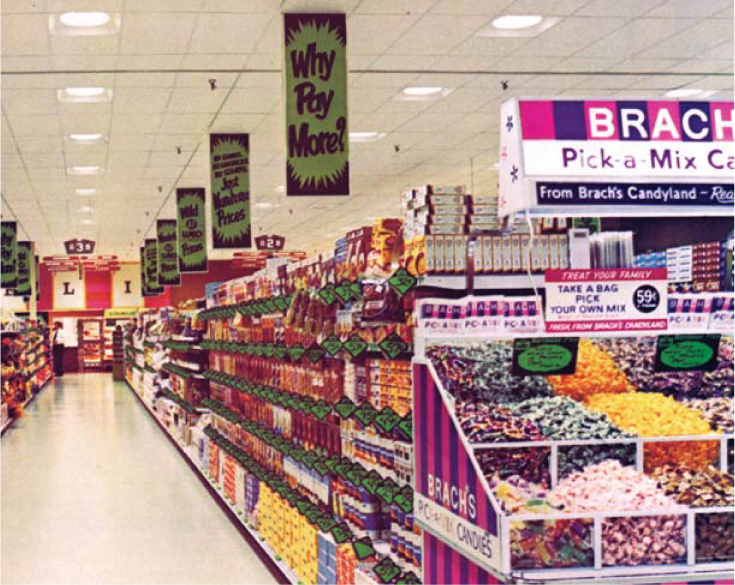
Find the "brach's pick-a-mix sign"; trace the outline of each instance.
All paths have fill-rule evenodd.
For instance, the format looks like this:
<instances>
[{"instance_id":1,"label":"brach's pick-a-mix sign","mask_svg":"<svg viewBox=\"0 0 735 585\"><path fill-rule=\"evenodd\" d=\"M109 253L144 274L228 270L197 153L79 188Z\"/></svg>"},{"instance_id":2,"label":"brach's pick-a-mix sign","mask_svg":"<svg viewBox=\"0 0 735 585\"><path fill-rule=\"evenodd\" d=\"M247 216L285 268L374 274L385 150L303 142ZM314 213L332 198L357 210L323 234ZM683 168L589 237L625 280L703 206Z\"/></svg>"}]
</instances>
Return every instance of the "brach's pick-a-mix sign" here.
<instances>
[{"instance_id":1,"label":"brach's pick-a-mix sign","mask_svg":"<svg viewBox=\"0 0 735 585\"><path fill-rule=\"evenodd\" d=\"M720 207L733 205L733 174L735 170L735 146L733 142L733 102L519 100L507 101L501 108L500 212L504 214L534 205L551 206L575 205L658 206L663 205Z\"/></svg>"}]
</instances>

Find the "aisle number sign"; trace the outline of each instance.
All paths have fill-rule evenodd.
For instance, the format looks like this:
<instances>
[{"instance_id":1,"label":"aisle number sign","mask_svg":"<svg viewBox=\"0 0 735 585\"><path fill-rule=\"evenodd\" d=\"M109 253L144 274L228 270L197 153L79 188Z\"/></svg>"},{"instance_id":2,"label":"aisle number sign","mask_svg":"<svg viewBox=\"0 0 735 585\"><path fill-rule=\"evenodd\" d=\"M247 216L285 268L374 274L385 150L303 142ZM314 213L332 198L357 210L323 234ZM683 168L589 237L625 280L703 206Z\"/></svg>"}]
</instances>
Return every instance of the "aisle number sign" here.
<instances>
[{"instance_id":1,"label":"aisle number sign","mask_svg":"<svg viewBox=\"0 0 735 585\"><path fill-rule=\"evenodd\" d=\"M648 269L549 270L545 273L546 291L546 331L552 333L571 333L607 331L659 331L667 329L667 270L663 268Z\"/></svg>"},{"instance_id":2,"label":"aisle number sign","mask_svg":"<svg viewBox=\"0 0 735 585\"><path fill-rule=\"evenodd\" d=\"M321 14L284 14L286 117L287 165L287 195L349 195L349 140L347 114L346 18L344 14Z\"/></svg>"},{"instance_id":3,"label":"aisle number sign","mask_svg":"<svg viewBox=\"0 0 735 585\"><path fill-rule=\"evenodd\" d=\"M511 99L501 106L500 199L500 214L505 215L534 205L556 207L611 205L635 208L659 206L721 208L733 210L733 173L735 169L735 145L733 141L733 102L686 102L674 100L642 101L600 100L549 100Z\"/></svg>"}]
</instances>

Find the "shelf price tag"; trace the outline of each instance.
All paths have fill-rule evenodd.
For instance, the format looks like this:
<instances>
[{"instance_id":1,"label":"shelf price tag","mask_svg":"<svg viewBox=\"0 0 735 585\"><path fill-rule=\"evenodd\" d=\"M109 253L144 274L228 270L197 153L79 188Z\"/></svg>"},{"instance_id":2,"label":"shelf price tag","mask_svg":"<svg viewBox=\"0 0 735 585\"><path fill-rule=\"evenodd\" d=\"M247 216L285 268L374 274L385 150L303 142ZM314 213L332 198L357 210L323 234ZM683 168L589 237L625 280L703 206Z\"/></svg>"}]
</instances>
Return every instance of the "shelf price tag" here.
<instances>
[{"instance_id":1,"label":"shelf price tag","mask_svg":"<svg viewBox=\"0 0 735 585\"><path fill-rule=\"evenodd\" d=\"M385 504L389 505L393 503L394 497L399 490L398 484L390 478L385 478L376 490L376 494Z\"/></svg>"},{"instance_id":2,"label":"shelf price tag","mask_svg":"<svg viewBox=\"0 0 735 585\"><path fill-rule=\"evenodd\" d=\"M354 485L358 487L362 484L362 479L366 476L368 472L358 463L354 463L346 472L346 478Z\"/></svg>"},{"instance_id":3,"label":"shelf price tag","mask_svg":"<svg viewBox=\"0 0 735 585\"><path fill-rule=\"evenodd\" d=\"M361 483L362 487L371 495L375 495L378 487L381 482L382 478L375 470L371 470L362 480Z\"/></svg>"},{"instance_id":4,"label":"shelf price tag","mask_svg":"<svg viewBox=\"0 0 735 585\"><path fill-rule=\"evenodd\" d=\"M335 404L334 409L342 419L346 419L350 417L357 408L357 407L347 396L343 396L337 404Z\"/></svg>"},{"instance_id":5,"label":"shelf price tag","mask_svg":"<svg viewBox=\"0 0 735 585\"><path fill-rule=\"evenodd\" d=\"M575 374L577 361L579 337L547 337L543 338L515 339L513 346L511 373L517 376Z\"/></svg>"},{"instance_id":6,"label":"shelf price tag","mask_svg":"<svg viewBox=\"0 0 735 585\"><path fill-rule=\"evenodd\" d=\"M319 459L314 462L313 468L319 475L323 476L328 475L329 471L322 459ZM330 529L326 529L324 531L326 532Z\"/></svg>"},{"instance_id":7,"label":"shelf price tag","mask_svg":"<svg viewBox=\"0 0 735 585\"><path fill-rule=\"evenodd\" d=\"M311 413L311 402L307 400L301 399L298 404L298 408L303 414L307 415Z\"/></svg>"},{"instance_id":8,"label":"shelf price tag","mask_svg":"<svg viewBox=\"0 0 735 585\"><path fill-rule=\"evenodd\" d=\"M299 361L306 351L300 343L296 343L288 350L290 356L293 361Z\"/></svg>"},{"instance_id":9,"label":"shelf price tag","mask_svg":"<svg viewBox=\"0 0 735 585\"><path fill-rule=\"evenodd\" d=\"M275 348L273 343L267 343L264 348L264 352L267 358L273 357Z\"/></svg>"},{"instance_id":10,"label":"shelf price tag","mask_svg":"<svg viewBox=\"0 0 735 585\"><path fill-rule=\"evenodd\" d=\"M416 286L418 280L403 268L399 268L388 280L389 285L400 295L403 296L409 291Z\"/></svg>"},{"instance_id":11,"label":"shelf price tag","mask_svg":"<svg viewBox=\"0 0 735 585\"><path fill-rule=\"evenodd\" d=\"M316 404L311 405L311 412L317 419L321 421L332 412L332 407L328 403L323 400L320 400Z\"/></svg>"},{"instance_id":12,"label":"shelf price tag","mask_svg":"<svg viewBox=\"0 0 735 585\"><path fill-rule=\"evenodd\" d=\"M342 544L351 540L352 538L352 533L348 526L344 523L339 523L329 531L337 544Z\"/></svg>"},{"instance_id":13,"label":"shelf price tag","mask_svg":"<svg viewBox=\"0 0 735 585\"><path fill-rule=\"evenodd\" d=\"M401 417L390 407L386 405L375 418L374 422L380 431L386 433L390 433L401 421Z\"/></svg>"},{"instance_id":14,"label":"shelf price tag","mask_svg":"<svg viewBox=\"0 0 735 585\"><path fill-rule=\"evenodd\" d=\"M409 442L413 440L412 421L412 414L410 413L405 416L397 426L398 430L405 440Z\"/></svg>"},{"instance_id":15,"label":"shelf price tag","mask_svg":"<svg viewBox=\"0 0 735 585\"><path fill-rule=\"evenodd\" d=\"M321 288L317 293L320 298L326 305L331 306L338 300L338 297L333 283L329 283Z\"/></svg>"},{"instance_id":16,"label":"shelf price tag","mask_svg":"<svg viewBox=\"0 0 735 585\"><path fill-rule=\"evenodd\" d=\"M699 371L711 372L717 368L721 334L703 334L701 335L663 335L658 337L655 356L654 371L659 372Z\"/></svg>"},{"instance_id":17,"label":"shelf price tag","mask_svg":"<svg viewBox=\"0 0 735 585\"><path fill-rule=\"evenodd\" d=\"M283 344L279 344L275 346L274 350L274 354L279 360L283 360L288 353L288 348Z\"/></svg>"},{"instance_id":18,"label":"shelf price tag","mask_svg":"<svg viewBox=\"0 0 735 585\"><path fill-rule=\"evenodd\" d=\"M362 289L359 281L349 282L349 288L352 296L354 300L359 301L362 299Z\"/></svg>"},{"instance_id":19,"label":"shelf price tag","mask_svg":"<svg viewBox=\"0 0 735 585\"><path fill-rule=\"evenodd\" d=\"M384 585L392 582L401 574L401 569L390 557L386 556L372 569L375 574Z\"/></svg>"},{"instance_id":20,"label":"shelf price tag","mask_svg":"<svg viewBox=\"0 0 735 585\"><path fill-rule=\"evenodd\" d=\"M320 519L317 520L317 524L321 532L325 533L330 532L332 528L337 525L337 521L327 515L323 515Z\"/></svg>"},{"instance_id":21,"label":"shelf price tag","mask_svg":"<svg viewBox=\"0 0 735 585\"><path fill-rule=\"evenodd\" d=\"M395 585L420 585L421 581L413 572L409 571L404 573L395 581Z\"/></svg>"},{"instance_id":22,"label":"shelf price tag","mask_svg":"<svg viewBox=\"0 0 735 585\"><path fill-rule=\"evenodd\" d=\"M367 426L371 425L378 415L378 412L368 401L364 401L360 406L353 414L353 417L357 419L362 425Z\"/></svg>"},{"instance_id":23,"label":"shelf price tag","mask_svg":"<svg viewBox=\"0 0 735 585\"><path fill-rule=\"evenodd\" d=\"M324 463L326 467L329 471L330 473L335 474L336 472L336 468L339 464L340 463L339 459L338 459L333 456L334 457L327 458L324 462Z\"/></svg>"},{"instance_id":24,"label":"shelf price tag","mask_svg":"<svg viewBox=\"0 0 735 585\"><path fill-rule=\"evenodd\" d=\"M324 348L314 342L309 347L306 351L306 354L309 360L314 364L315 364L323 359L326 352Z\"/></svg>"},{"instance_id":25,"label":"shelf price tag","mask_svg":"<svg viewBox=\"0 0 735 585\"><path fill-rule=\"evenodd\" d=\"M408 351L409 345L395 332L393 332L384 338L378 345L378 346L381 351L387 358L392 360Z\"/></svg>"},{"instance_id":26,"label":"shelf price tag","mask_svg":"<svg viewBox=\"0 0 735 585\"><path fill-rule=\"evenodd\" d=\"M368 344L355 332L343 345L345 350L354 358L356 358L363 354L368 348Z\"/></svg>"},{"instance_id":27,"label":"shelf price tag","mask_svg":"<svg viewBox=\"0 0 735 585\"><path fill-rule=\"evenodd\" d=\"M368 558L375 556L376 551L369 537L365 537L360 539L353 542L352 546L358 561L362 561Z\"/></svg>"},{"instance_id":28,"label":"shelf price tag","mask_svg":"<svg viewBox=\"0 0 735 585\"><path fill-rule=\"evenodd\" d=\"M348 302L352 299L352 292L350 286L351 284L349 280L343 279L338 286L334 289L337 295L342 302L346 304Z\"/></svg>"},{"instance_id":29,"label":"shelf price tag","mask_svg":"<svg viewBox=\"0 0 735 585\"><path fill-rule=\"evenodd\" d=\"M405 486L403 489L394 496L394 502L404 513L409 514L413 512L413 490L409 486Z\"/></svg>"},{"instance_id":30,"label":"shelf price tag","mask_svg":"<svg viewBox=\"0 0 735 585\"><path fill-rule=\"evenodd\" d=\"M288 304L286 300L283 296L276 296L273 301L275 306L278 311L284 312L288 309Z\"/></svg>"},{"instance_id":31,"label":"shelf price tag","mask_svg":"<svg viewBox=\"0 0 735 585\"><path fill-rule=\"evenodd\" d=\"M323 341L322 340L321 346L327 354L331 357L336 356L342 348L342 343L336 335L333 334Z\"/></svg>"}]
</instances>

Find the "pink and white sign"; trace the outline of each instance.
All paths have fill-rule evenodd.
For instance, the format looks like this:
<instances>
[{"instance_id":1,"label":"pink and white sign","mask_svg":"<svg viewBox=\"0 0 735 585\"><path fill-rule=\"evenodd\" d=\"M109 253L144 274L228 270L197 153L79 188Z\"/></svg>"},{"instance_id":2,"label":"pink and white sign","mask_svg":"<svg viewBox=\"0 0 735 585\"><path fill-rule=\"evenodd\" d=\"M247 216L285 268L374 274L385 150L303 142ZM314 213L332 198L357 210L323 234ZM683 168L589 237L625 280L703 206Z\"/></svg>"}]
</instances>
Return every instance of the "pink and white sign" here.
<instances>
[{"instance_id":1,"label":"pink and white sign","mask_svg":"<svg viewBox=\"0 0 735 585\"><path fill-rule=\"evenodd\" d=\"M546 292L546 331L550 333L586 333L604 331L662 331L667 329L667 272L666 268L635 269L555 270L545 272Z\"/></svg>"}]
</instances>

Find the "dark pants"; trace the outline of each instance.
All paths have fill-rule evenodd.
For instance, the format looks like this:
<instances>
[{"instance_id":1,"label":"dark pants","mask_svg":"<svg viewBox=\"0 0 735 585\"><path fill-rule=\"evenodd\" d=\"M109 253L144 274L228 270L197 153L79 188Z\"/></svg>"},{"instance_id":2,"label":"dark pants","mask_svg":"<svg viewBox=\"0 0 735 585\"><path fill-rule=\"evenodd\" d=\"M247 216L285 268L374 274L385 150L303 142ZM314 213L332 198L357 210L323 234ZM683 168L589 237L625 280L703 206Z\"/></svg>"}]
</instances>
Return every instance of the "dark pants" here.
<instances>
[{"instance_id":1,"label":"dark pants","mask_svg":"<svg viewBox=\"0 0 735 585\"><path fill-rule=\"evenodd\" d=\"M53 350L54 374L57 376L63 376L63 361L65 345L61 344L53 345Z\"/></svg>"}]
</instances>

